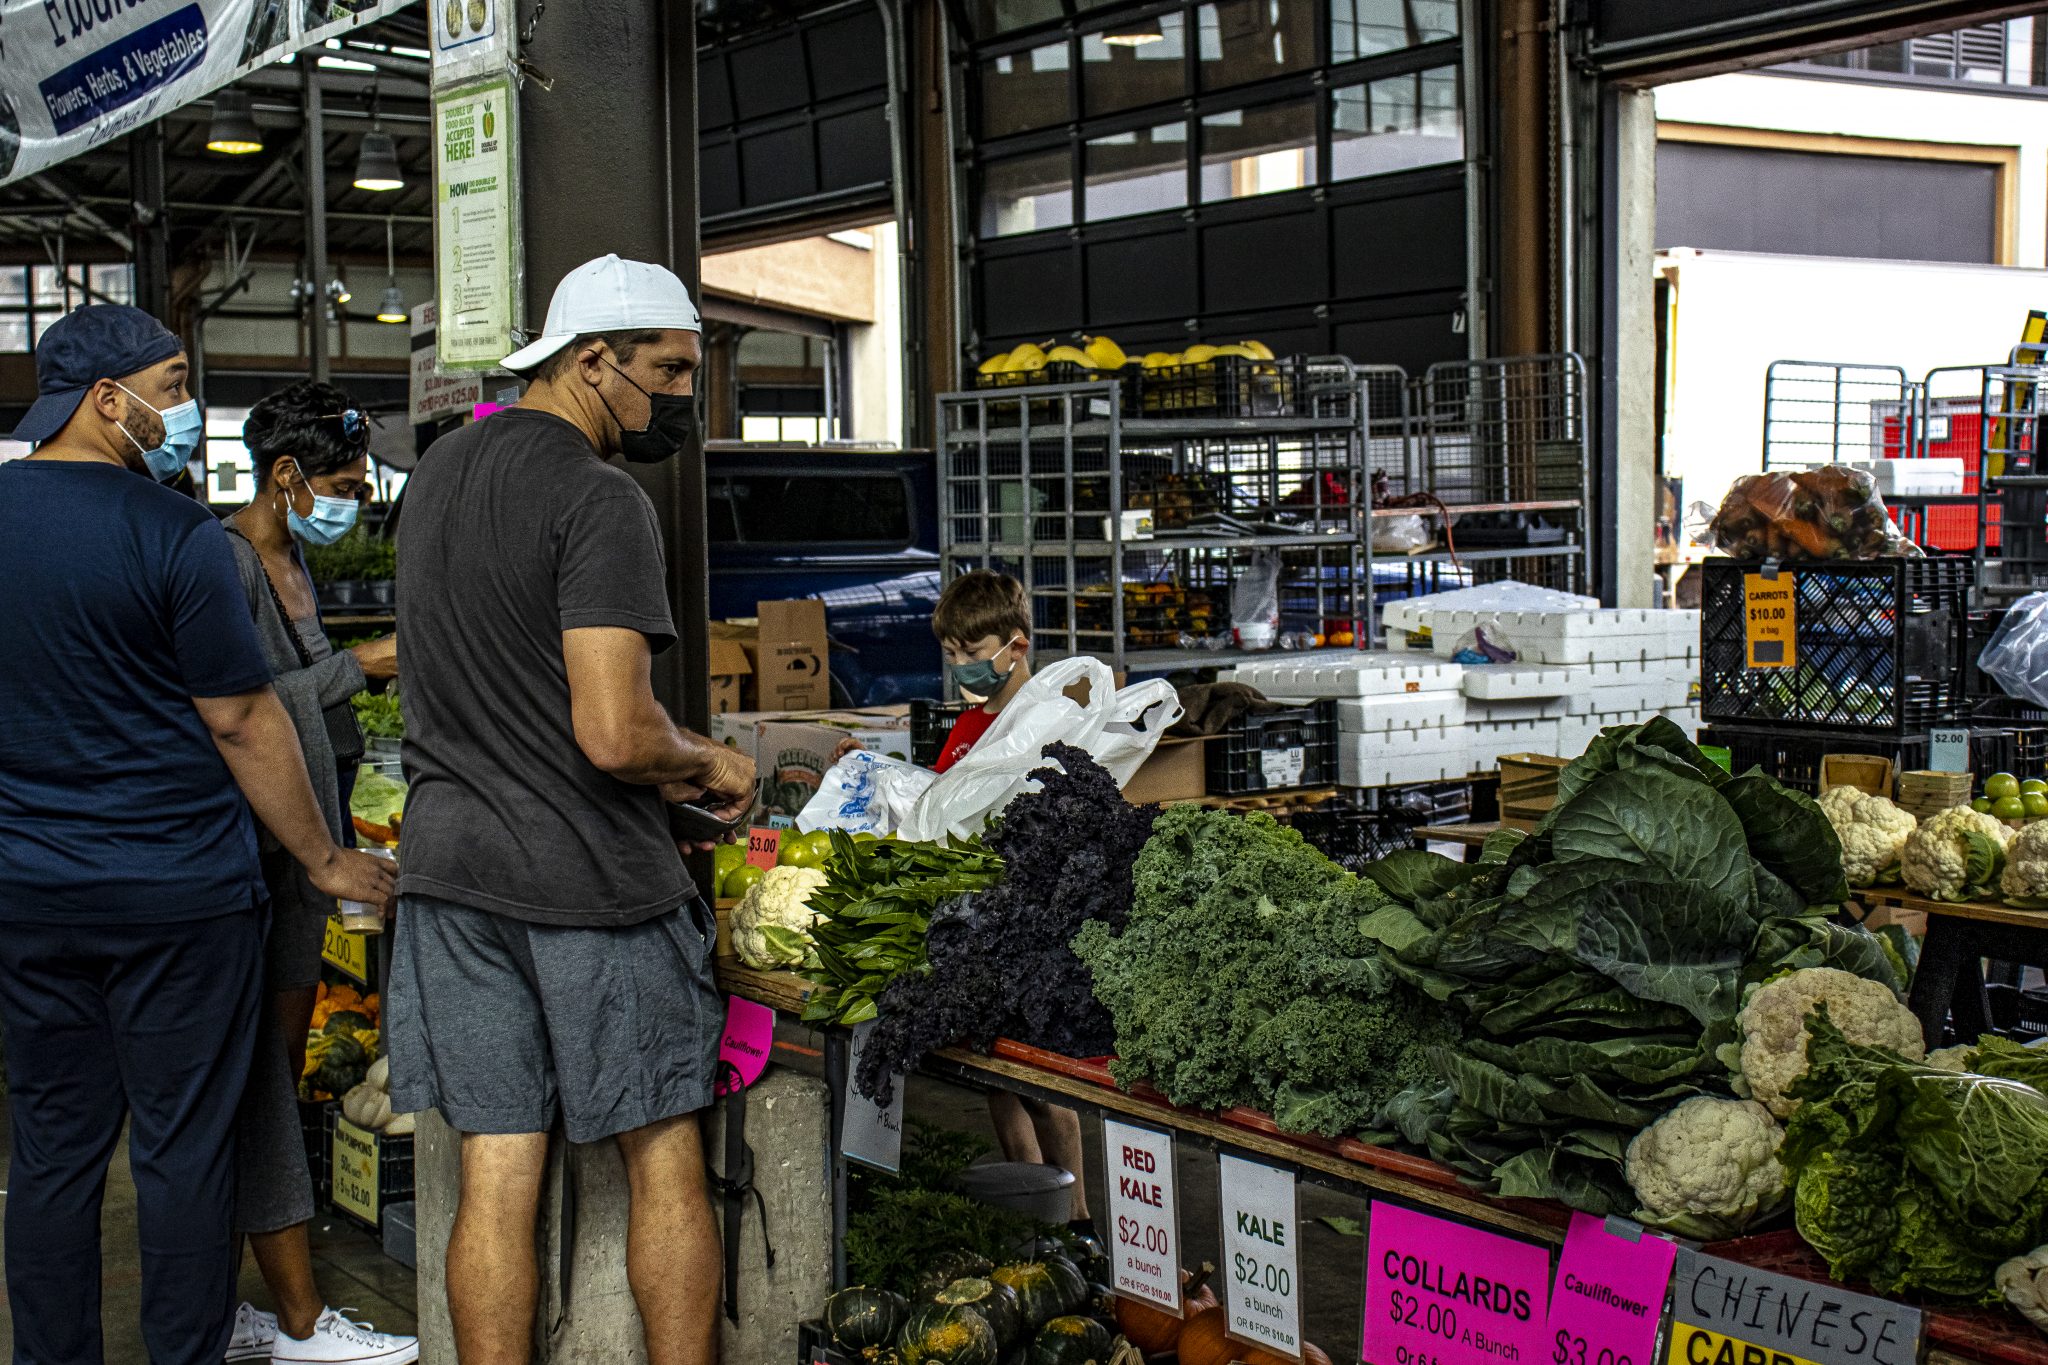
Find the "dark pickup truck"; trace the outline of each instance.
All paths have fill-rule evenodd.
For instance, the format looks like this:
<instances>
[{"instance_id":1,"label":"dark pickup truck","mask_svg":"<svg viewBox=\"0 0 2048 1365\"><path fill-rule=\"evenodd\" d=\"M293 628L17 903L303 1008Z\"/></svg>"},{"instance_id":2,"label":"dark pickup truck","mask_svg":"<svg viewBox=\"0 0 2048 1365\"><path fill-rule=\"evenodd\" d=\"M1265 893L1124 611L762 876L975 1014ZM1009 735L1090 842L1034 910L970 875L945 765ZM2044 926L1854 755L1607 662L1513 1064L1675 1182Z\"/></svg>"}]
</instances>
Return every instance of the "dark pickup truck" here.
<instances>
[{"instance_id":1,"label":"dark pickup truck","mask_svg":"<svg viewBox=\"0 0 2048 1365\"><path fill-rule=\"evenodd\" d=\"M870 706L941 695L940 653L929 622L941 586L934 463L930 453L795 449L715 442L706 453L711 612L714 619L753 616L759 601L816 598L826 603L834 706Z\"/></svg>"}]
</instances>

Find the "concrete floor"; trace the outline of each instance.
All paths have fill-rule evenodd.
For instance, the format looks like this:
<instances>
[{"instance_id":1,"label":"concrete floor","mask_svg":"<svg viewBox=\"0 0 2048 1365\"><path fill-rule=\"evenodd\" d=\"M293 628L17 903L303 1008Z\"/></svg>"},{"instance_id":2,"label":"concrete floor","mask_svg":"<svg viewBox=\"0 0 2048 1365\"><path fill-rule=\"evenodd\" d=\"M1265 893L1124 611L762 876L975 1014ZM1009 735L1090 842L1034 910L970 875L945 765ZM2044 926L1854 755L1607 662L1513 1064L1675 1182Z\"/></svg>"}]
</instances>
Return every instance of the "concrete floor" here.
<instances>
[{"instance_id":1,"label":"concrete floor","mask_svg":"<svg viewBox=\"0 0 2048 1365\"><path fill-rule=\"evenodd\" d=\"M410 1334L415 1330L414 1272L385 1256L379 1242L369 1233L339 1217L327 1213L315 1219L312 1232L316 1277L331 1305L356 1309L351 1316L374 1323L379 1330ZM135 1196L124 1144L110 1168L103 1213L103 1322L105 1365L148 1365L139 1330L140 1279L136 1239ZM241 1296L267 1309L273 1306L253 1265L245 1263ZM0 1287L0 1343L12 1354L12 1311L4 1290ZM0 1120L0 1170L10 1147L9 1125ZM0 1196L0 1221L4 1221L4 1196Z\"/></svg>"}]
</instances>

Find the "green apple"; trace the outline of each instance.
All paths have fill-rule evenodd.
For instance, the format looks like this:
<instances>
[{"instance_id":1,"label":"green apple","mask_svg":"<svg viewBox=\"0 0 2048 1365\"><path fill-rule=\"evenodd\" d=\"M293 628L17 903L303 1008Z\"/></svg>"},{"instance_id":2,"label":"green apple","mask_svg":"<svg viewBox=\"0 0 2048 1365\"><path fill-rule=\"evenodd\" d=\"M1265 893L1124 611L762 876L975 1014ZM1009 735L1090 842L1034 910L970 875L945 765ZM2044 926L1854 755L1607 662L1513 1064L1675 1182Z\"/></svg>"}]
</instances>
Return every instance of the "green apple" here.
<instances>
[{"instance_id":1,"label":"green apple","mask_svg":"<svg viewBox=\"0 0 2048 1365\"><path fill-rule=\"evenodd\" d=\"M1983 793L1994 801L2006 798L2016 798L2022 793L2018 779L2010 773L2001 772L1992 775L1984 782Z\"/></svg>"},{"instance_id":2,"label":"green apple","mask_svg":"<svg viewBox=\"0 0 2048 1365\"><path fill-rule=\"evenodd\" d=\"M2038 778L2029 778L2021 781L2020 786L2022 796L2032 793L2048 795L2048 781Z\"/></svg>"},{"instance_id":3,"label":"green apple","mask_svg":"<svg viewBox=\"0 0 2048 1365\"><path fill-rule=\"evenodd\" d=\"M2021 798L2026 817L2030 819L2048 818L2048 793L2032 792L2024 792Z\"/></svg>"},{"instance_id":4,"label":"green apple","mask_svg":"<svg viewBox=\"0 0 2048 1365\"><path fill-rule=\"evenodd\" d=\"M2016 795L1993 799L1990 813L1999 820L2017 820L2025 818L2027 812L2022 799Z\"/></svg>"},{"instance_id":5,"label":"green apple","mask_svg":"<svg viewBox=\"0 0 2048 1365\"><path fill-rule=\"evenodd\" d=\"M1992 807L1992 803L1989 798L1980 797L1971 802L1971 808L1979 813L1990 814Z\"/></svg>"}]
</instances>

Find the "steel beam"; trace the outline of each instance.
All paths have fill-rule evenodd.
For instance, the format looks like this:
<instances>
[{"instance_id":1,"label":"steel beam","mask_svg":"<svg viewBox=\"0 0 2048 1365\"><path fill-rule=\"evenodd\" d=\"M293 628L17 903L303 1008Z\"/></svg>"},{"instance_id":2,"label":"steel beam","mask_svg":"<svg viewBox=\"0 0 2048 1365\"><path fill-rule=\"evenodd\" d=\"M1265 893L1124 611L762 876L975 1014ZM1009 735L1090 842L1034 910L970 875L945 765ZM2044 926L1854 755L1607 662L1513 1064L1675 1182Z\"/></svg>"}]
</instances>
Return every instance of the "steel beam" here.
<instances>
[{"instance_id":1,"label":"steel beam","mask_svg":"<svg viewBox=\"0 0 2048 1365\"><path fill-rule=\"evenodd\" d=\"M327 321L328 302L325 292L330 273L327 255L327 220L323 88L310 64L302 70L304 131L303 146L306 201L304 209L306 257L310 298L306 300L306 329L310 377L319 383L330 379Z\"/></svg>"},{"instance_id":2,"label":"steel beam","mask_svg":"<svg viewBox=\"0 0 2048 1365\"><path fill-rule=\"evenodd\" d=\"M166 204L163 124L154 120L129 134L131 234L136 305L170 326L170 281L168 257L169 225Z\"/></svg>"}]
</instances>

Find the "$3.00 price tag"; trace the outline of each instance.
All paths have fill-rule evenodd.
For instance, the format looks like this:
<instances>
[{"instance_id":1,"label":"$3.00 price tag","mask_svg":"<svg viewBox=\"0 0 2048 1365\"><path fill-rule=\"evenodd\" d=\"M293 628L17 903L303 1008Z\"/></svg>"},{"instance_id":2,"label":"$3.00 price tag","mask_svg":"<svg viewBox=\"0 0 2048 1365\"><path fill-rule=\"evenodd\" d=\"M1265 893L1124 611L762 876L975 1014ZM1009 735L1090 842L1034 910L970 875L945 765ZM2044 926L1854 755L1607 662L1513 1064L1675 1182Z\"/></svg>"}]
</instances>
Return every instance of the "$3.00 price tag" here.
<instances>
[{"instance_id":1,"label":"$3.00 price tag","mask_svg":"<svg viewBox=\"0 0 2048 1365\"><path fill-rule=\"evenodd\" d=\"M1545 1328L1550 1258L1546 1248L1378 1201L1372 1203L1369 1223L1362 1356L1371 1365L1541 1365L1550 1343Z\"/></svg>"},{"instance_id":2,"label":"$3.00 price tag","mask_svg":"<svg viewBox=\"0 0 2048 1365\"><path fill-rule=\"evenodd\" d=\"M1229 1270L1225 1288L1228 1334L1267 1349L1295 1356L1301 1349L1301 1317L1295 1177L1289 1172L1224 1154L1218 1158L1223 1251Z\"/></svg>"},{"instance_id":3,"label":"$3.00 price tag","mask_svg":"<svg viewBox=\"0 0 2048 1365\"><path fill-rule=\"evenodd\" d=\"M1114 1241L1111 1248L1112 1288L1121 1295L1180 1314L1182 1305L1178 1272L1179 1261L1173 1137L1169 1134L1106 1118L1104 1125L1104 1141Z\"/></svg>"},{"instance_id":4,"label":"$3.00 price tag","mask_svg":"<svg viewBox=\"0 0 2048 1365\"><path fill-rule=\"evenodd\" d=\"M1574 1213L1558 1268L1547 1322L1551 1335L1551 1365L1645 1365L1652 1361L1657 1333L1677 1251L1673 1242L1643 1232L1642 1228L1615 1219L1612 1224L1582 1213Z\"/></svg>"},{"instance_id":5,"label":"$3.00 price tag","mask_svg":"<svg viewBox=\"0 0 2048 1365\"><path fill-rule=\"evenodd\" d=\"M777 865L782 834L780 829L756 826L750 829L747 840L746 864L765 870L772 869Z\"/></svg>"}]
</instances>

